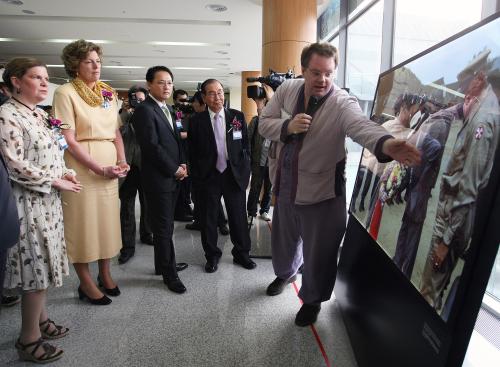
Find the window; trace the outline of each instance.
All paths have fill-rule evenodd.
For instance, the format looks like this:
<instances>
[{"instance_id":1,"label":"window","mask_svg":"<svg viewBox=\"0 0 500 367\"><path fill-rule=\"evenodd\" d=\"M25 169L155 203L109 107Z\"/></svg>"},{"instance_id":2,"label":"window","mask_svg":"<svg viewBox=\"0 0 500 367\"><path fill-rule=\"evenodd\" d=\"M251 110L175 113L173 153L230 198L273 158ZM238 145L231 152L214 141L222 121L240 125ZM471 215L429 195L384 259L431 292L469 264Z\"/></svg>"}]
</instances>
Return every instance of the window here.
<instances>
[{"instance_id":1,"label":"window","mask_svg":"<svg viewBox=\"0 0 500 367\"><path fill-rule=\"evenodd\" d=\"M466 1L446 0L422 0L418 1L410 0L396 0L394 47L393 65L396 65L419 53L475 23L481 20L482 0L470 0Z\"/></svg>"},{"instance_id":2,"label":"window","mask_svg":"<svg viewBox=\"0 0 500 367\"><path fill-rule=\"evenodd\" d=\"M365 9L370 2L369 0L348 0L348 20L349 20L355 16L360 12Z\"/></svg>"},{"instance_id":3,"label":"window","mask_svg":"<svg viewBox=\"0 0 500 367\"><path fill-rule=\"evenodd\" d=\"M318 19L317 24L317 34L319 40L323 39L328 36L331 32L339 26L340 20L340 0L331 0L328 6Z\"/></svg>"},{"instance_id":4,"label":"window","mask_svg":"<svg viewBox=\"0 0 500 367\"><path fill-rule=\"evenodd\" d=\"M368 102L373 100L380 70L382 29L383 7L384 1L380 0L362 16L348 27L347 31L346 80L345 86L359 99L361 107L368 116L370 112Z\"/></svg>"}]
</instances>

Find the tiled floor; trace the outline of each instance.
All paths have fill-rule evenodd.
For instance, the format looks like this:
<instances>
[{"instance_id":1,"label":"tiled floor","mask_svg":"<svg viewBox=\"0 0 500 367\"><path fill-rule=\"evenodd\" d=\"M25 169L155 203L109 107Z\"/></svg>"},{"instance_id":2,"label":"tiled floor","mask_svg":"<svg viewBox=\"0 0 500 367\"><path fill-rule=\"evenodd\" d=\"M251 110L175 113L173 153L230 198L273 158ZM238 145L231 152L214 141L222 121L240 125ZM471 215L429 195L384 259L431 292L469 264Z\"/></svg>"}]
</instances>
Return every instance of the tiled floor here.
<instances>
[{"instance_id":1,"label":"tiled floor","mask_svg":"<svg viewBox=\"0 0 500 367\"><path fill-rule=\"evenodd\" d=\"M337 304L333 299L324 304L315 327L299 328L294 325L294 317L300 306L294 287L289 286L283 294L272 298L265 295L266 285L275 278L270 259L256 258L258 268L250 271L234 265L230 254L231 244L228 237L220 237L219 244L225 248L218 272L209 275L203 271L204 261L199 232L184 230L184 223L176 223L175 240L177 260L189 263L189 268L179 274L189 291L180 296L169 291L158 276L153 275L153 247L137 244L135 257L123 266L113 261L112 272L123 293L109 305L100 308L78 301L76 291L79 282L73 269L62 288L50 289L48 303L50 317L72 329L69 336L56 342L65 350L65 356L53 366L177 366L321 366L354 367L356 363ZM2 309L0 317L0 366L21 366L14 345L20 326L20 310L18 305L12 308ZM252 229L253 254L260 256L270 255L270 230L267 222L257 219ZM325 358L320 348L324 348ZM95 265L92 272L96 275Z\"/></svg>"}]
</instances>

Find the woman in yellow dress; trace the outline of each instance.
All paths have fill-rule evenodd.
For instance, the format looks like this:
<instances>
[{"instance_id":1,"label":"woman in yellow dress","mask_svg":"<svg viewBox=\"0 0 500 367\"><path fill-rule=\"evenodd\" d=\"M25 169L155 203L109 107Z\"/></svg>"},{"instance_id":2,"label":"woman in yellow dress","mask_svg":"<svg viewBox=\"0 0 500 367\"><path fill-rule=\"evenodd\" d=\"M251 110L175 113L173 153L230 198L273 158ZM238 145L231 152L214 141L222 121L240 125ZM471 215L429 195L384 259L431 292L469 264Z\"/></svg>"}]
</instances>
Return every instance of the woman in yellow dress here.
<instances>
[{"instance_id":1,"label":"woman in yellow dress","mask_svg":"<svg viewBox=\"0 0 500 367\"><path fill-rule=\"evenodd\" d=\"M63 195L65 232L68 256L74 267L80 280L78 291L80 299L98 305L108 305L112 300L104 295L94 282L89 269L89 262L98 261L99 274L98 282L105 294L118 297L120 291L110 274L110 259L119 253L122 244L120 229L118 187L118 178L125 176L129 169L125 159L122 137L119 131L120 122L116 93L110 86L100 81L102 49L97 45L83 40L78 40L67 45L63 50L62 58L67 73L73 80L57 88L54 95L53 106L55 116L69 126L64 135L69 146L65 154L66 165L75 170L83 186L82 192L78 196L71 193Z\"/></svg>"}]
</instances>

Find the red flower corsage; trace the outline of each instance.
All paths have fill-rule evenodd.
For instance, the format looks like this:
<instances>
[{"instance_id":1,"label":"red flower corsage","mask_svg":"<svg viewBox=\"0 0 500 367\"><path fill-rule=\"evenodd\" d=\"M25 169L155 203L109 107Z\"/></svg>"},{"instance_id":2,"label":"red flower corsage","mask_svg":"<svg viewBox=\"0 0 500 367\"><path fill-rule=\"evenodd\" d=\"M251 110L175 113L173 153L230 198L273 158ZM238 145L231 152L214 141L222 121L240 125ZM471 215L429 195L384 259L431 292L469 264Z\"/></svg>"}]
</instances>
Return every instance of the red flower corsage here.
<instances>
[{"instance_id":1,"label":"red flower corsage","mask_svg":"<svg viewBox=\"0 0 500 367\"><path fill-rule=\"evenodd\" d=\"M231 123L232 127L234 131L238 131L241 130L242 126L242 123L238 120L237 119L235 116L233 120Z\"/></svg>"},{"instance_id":2,"label":"red flower corsage","mask_svg":"<svg viewBox=\"0 0 500 367\"><path fill-rule=\"evenodd\" d=\"M113 93L110 91L103 89L102 92L101 91L104 100L102 106L105 109L110 107L111 106L110 101L112 101L113 97Z\"/></svg>"},{"instance_id":3,"label":"red flower corsage","mask_svg":"<svg viewBox=\"0 0 500 367\"><path fill-rule=\"evenodd\" d=\"M69 125L65 124L63 124L61 120L52 117L48 117L46 121L47 121L48 127L52 130L58 130L65 129L69 128Z\"/></svg>"},{"instance_id":4,"label":"red flower corsage","mask_svg":"<svg viewBox=\"0 0 500 367\"><path fill-rule=\"evenodd\" d=\"M183 115L182 112L183 111L176 111L176 120L182 120Z\"/></svg>"},{"instance_id":5,"label":"red flower corsage","mask_svg":"<svg viewBox=\"0 0 500 367\"><path fill-rule=\"evenodd\" d=\"M113 98L113 93L109 91L103 89L102 91L102 95L107 101L111 101Z\"/></svg>"},{"instance_id":6,"label":"red flower corsage","mask_svg":"<svg viewBox=\"0 0 500 367\"><path fill-rule=\"evenodd\" d=\"M58 119L50 117L48 119L49 127L52 128L60 128L62 124L62 121Z\"/></svg>"}]
</instances>

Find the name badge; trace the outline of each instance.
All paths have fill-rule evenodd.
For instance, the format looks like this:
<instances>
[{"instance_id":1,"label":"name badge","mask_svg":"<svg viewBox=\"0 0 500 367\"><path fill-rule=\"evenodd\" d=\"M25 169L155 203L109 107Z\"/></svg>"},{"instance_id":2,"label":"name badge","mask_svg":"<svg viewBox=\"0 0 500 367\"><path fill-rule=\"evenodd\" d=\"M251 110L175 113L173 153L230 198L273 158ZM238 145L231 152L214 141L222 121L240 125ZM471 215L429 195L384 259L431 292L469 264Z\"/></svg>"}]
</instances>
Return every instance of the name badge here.
<instances>
[{"instance_id":1,"label":"name badge","mask_svg":"<svg viewBox=\"0 0 500 367\"><path fill-rule=\"evenodd\" d=\"M240 130L233 130L233 140L238 140L242 139L242 131Z\"/></svg>"},{"instance_id":2,"label":"name badge","mask_svg":"<svg viewBox=\"0 0 500 367\"><path fill-rule=\"evenodd\" d=\"M183 128L181 120L176 120L176 126L178 129L182 129Z\"/></svg>"},{"instance_id":3,"label":"name badge","mask_svg":"<svg viewBox=\"0 0 500 367\"><path fill-rule=\"evenodd\" d=\"M63 135L62 134L58 134L56 138L56 141L58 145L60 150L64 150L68 148L68 145Z\"/></svg>"}]
</instances>

